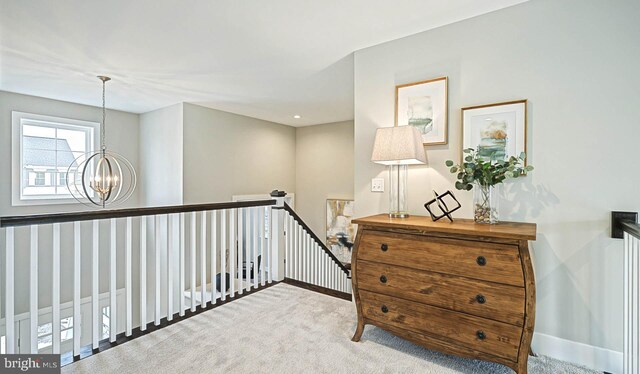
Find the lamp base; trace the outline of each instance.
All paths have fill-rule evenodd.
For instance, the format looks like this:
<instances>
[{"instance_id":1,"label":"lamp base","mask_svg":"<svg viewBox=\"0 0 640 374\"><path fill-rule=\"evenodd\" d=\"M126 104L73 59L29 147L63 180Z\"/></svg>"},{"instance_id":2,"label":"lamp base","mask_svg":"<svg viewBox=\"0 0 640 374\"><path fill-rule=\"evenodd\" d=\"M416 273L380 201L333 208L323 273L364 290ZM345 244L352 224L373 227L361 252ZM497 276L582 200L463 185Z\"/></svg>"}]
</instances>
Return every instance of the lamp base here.
<instances>
[{"instance_id":1,"label":"lamp base","mask_svg":"<svg viewBox=\"0 0 640 374\"><path fill-rule=\"evenodd\" d=\"M408 218L410 215L407 213L389 213L389 217L392 218Z\"/></svg>"}]
</instances>

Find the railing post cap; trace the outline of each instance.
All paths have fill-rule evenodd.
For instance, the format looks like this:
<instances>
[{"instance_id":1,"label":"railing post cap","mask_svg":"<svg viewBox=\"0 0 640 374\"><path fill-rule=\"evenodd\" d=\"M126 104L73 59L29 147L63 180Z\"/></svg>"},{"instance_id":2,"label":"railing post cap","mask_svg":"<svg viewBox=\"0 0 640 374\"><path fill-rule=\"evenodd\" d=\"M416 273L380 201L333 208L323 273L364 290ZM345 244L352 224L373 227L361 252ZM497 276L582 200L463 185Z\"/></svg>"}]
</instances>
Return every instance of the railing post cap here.
<instances>
[{"instance_id":1,"label":"railing post cap","mask_svg":"<svg viewBox=\"0 0 640 374\"><path fill-rule=\"evenodd\" d=\"M275 189L276 190L271 191L270 196L273 197L284 197L288 194L284 191L283 191Z\"/></svg>"}]
</instances>

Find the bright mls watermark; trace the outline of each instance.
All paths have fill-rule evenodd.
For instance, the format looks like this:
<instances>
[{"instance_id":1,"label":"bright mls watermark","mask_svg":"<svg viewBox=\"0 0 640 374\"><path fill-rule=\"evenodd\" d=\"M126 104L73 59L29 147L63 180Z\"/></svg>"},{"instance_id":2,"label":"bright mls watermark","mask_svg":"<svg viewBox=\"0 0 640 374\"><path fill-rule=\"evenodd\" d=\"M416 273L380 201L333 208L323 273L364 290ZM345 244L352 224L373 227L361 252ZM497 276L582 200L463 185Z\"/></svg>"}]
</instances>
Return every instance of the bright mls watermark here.
<instances>
[{"instance_id":1,"label":"bright mls watermark","mask_svg":"<svg viewBox=\"0 0 640 374\"><path fill-rule=\"evenodd\" d=\"M27 373L50 374L57 374L61 373L61 358L59 354L6 354L4 355L0 355L0 374Z\"/></svg>"}]
</instances>

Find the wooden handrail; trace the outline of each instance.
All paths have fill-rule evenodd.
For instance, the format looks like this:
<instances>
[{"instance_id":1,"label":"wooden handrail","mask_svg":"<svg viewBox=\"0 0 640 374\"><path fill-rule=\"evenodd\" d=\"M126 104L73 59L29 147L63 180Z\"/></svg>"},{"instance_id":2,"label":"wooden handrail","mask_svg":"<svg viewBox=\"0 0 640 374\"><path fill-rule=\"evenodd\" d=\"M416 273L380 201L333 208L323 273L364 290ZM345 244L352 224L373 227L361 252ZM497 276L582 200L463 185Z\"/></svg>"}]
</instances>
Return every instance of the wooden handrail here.
<instances>
[{"instance_id":1,"label":"wooden handrail","mask_svg":"<svg viewBox=\"0 0 640 374\"><path fill-rule=\"evenodd\" d=\"M634 222L622 221L620 223L624 232L626 232L631 235L638 239L640 239L640 224Z\"/></svg>"},{"instance_id":2,"label":"wooden handrail","mask_svg":"<svg viewBox=\"0 0 640 374\"><path fill-rule=\"evenodd\" d=\"M0 217L0 228L22 226L71 222L104 219L171 214L188 212L207 211L240 208L263 206L272 206L276 204L276 200L265 200L230 202L202 204L182 205L141 208L134 208L109 210L47 214L15 216Z\"/></svg>"},{"instance_id":3,"label":"wooden handrail","mask_svg":"<svg viewBox=\"0 0 640 374\"><path fill-rule=\"evenodd\" d=\"M311 229L293 209L285 202L284 204L284 208L300 225L311 237L319 246L340 268L343 272L349 275L349 270L331 251L319 238Z\"/></svg>"}]
</instances>

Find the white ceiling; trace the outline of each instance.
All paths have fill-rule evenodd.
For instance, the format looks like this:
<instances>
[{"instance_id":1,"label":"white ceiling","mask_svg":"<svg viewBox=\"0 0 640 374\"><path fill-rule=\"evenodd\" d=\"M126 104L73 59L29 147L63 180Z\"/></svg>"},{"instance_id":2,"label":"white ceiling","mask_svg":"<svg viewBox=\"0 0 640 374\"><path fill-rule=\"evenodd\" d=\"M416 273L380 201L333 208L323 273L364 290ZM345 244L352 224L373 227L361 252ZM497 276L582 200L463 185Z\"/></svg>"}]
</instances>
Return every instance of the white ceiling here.
<instances>
[{"instance_id":1,"label":"white ceiling","mask_svg":"<svg viewBox=\"0 0 640 374\"><path fill-rule=\"evenodd\" d=\"M114 109L142 113L184 101L222 110L295 126L334 122L353 118L353 51L519 3L526 0L320 0L64 0L1 0L0 5L0 90L15 92L98 106L101 102L98 74L109 75L114 79L107 85L107 107Z\"/></svg>"}]
</instances>

